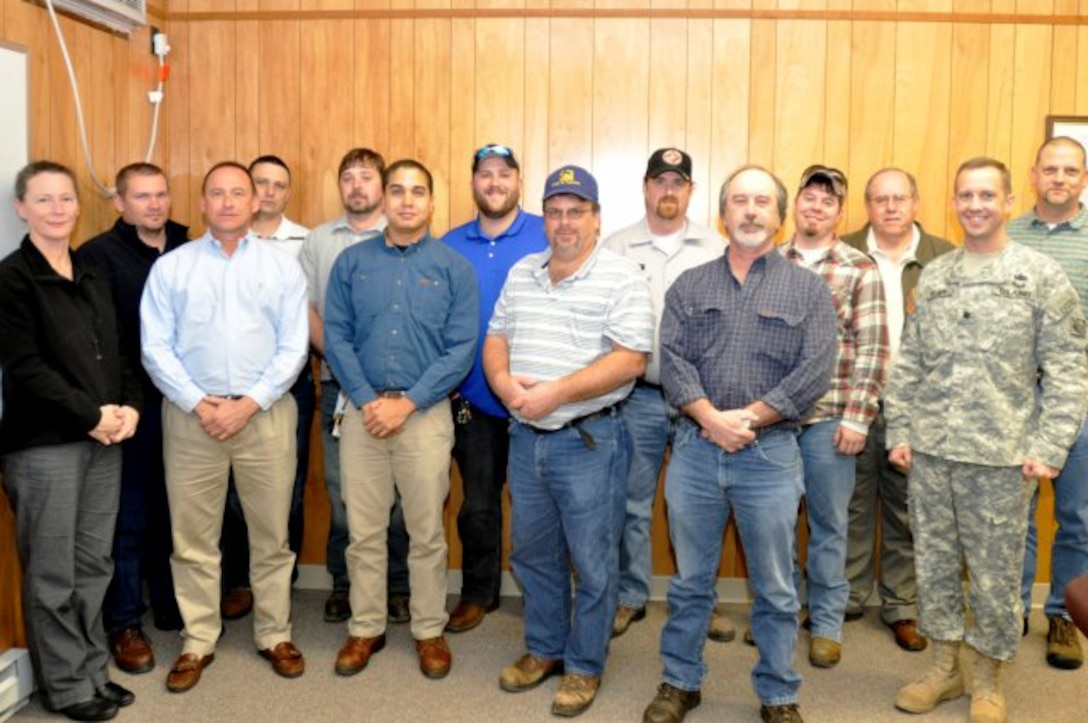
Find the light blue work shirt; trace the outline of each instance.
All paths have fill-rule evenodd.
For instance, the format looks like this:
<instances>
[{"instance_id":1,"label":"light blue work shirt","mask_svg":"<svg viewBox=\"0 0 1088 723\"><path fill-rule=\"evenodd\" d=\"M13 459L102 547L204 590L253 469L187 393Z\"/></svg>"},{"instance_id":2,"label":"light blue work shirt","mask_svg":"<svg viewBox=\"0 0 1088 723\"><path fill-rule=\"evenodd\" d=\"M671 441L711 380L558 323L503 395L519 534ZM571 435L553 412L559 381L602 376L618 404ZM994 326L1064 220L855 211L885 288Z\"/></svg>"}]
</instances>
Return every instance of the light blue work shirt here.
<instances>
[{"instance_id":1,"label":"light blue work shirt","mask_svg":"<svg viewBox=\"0 0 1088 723\"><path fill-rule=\"evenodd\" d=\"M308 315L306 282L298 261L250 235L241 240L232 256L226 255L220 242L207 233L159 259L152 267L140 305L143 365L154 383L168 400L190 413L205 396L248 396L266 410L291 388L308 356Z\"/></svg>"}]
</instances>

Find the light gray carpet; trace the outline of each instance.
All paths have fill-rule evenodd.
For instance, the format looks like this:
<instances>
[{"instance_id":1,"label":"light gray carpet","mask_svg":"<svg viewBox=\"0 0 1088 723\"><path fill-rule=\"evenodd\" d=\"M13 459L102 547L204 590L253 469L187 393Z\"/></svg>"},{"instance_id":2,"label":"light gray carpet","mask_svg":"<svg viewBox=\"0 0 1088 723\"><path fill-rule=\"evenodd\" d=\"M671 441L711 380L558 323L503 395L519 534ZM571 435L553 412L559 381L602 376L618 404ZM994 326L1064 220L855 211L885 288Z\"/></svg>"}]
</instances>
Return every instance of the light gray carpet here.
<instances>
[{"instance_id":1,"label":"light gray carpet","mask_svg":"<svg viewBox=\"0 0 1088 723\"><path fill-rule=\"evenodd\" d=\"M454 654L453 672L443 681L430 681L420 674L408 626L389 626L387 648L374 657L365 672L343 679L333 672L333 661L346 633L344 625L322 622L323 591L295 591L295 641L306 656L308 668L302 679L279 679L253 649L249 618L227 623L227 634L220 641L215 661L196 688L186 694L169 694L164 687L166 671L182 645L179 636L150 629L159 665L149 674L134 676L114 671L114 680L136 692L137 703L121 711L118 721L223 721L253 723L327 721L473 723L480 721L557 721L549 712L556 678L520 695L502 692L497 685L498 672L523 652L519 599L509 598L474 631L448 637ZM801 693L802 712L808 723L944 721L967 721L968 698L944 704L924 718L897 712L892 705L898 687L917 677L930 662L930 652L906 653L897 648L873 607L862 621L846 624L843 662L833 670L817 670L807 663L808 635L802 631L798 646L798 665L805 679ZM1010 721L1060 723L1088 722L1088 676L1085 669L1070 672L1051 669L1044 661L1046 620L1037 609L1032 616L1033 632L1022 641L1020 654L1006 675ZM638 722L661 677L658 638L666 607L660 602L649 605L647 618L613 641L607 671L595 703L579 720L588 723ZM705 655L708 666L702 705L686 717L692 723L715 721L759 721L758 704L748 678L757 653L738 639L730 644L707 643ZM56 720L34 699L14 720ZM747 613L745 606L729 606L730 616L742 632Z\"/></svg>"}]
</instances>

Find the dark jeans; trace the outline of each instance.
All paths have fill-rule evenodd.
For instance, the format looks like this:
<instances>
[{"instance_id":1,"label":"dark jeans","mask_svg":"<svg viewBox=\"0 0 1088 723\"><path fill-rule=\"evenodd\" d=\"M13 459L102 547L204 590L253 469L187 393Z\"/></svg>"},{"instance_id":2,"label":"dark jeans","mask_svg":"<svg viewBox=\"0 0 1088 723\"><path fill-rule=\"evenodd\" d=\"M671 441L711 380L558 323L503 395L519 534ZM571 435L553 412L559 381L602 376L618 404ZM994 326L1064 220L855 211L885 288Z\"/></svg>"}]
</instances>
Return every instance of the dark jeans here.
<instances>
[{"instance_id":1,"label":"dark jeans","mask_svg":"<svg viewBox=\"0 0 1088 723\"><path fill-rule=\"evenodd\" d=\"M296 570L292 577L297 577L297 556L302 548L304 514L303 505L304 493L309 464L310 436L316 405L316 394L311 366L308 361L290 391L298 406L297 449L297 462L288 527L289 531L289 547L296 555ZM221 543L224 591L249 585L249 555L248 532L240 500L232 477L229 484Z\"/></svg>"},{"instance_id":2,"label":"dark jeans","mask_svg":"<svg viewBox=\"0 0 1088 723\"><path fill-rule=\"evenodd\" d=\"M498 599L501 585L502 489L506 478L509 447L508 419L489 416L460 397L452 405L455 422L455 443L453 452L462 480L463 500L457 519L458 533L463 547L461 599L488 605ZM471 417L463 423L458 422L458 408L467 404Z\"/></svg>"},{"instance_id":3,"label":"dark jeans","mask_svg":"<svg viewBox=\"0 0 1088 723\"><path fill-rule=\"evenodd\" d=\"M169 508L166 496L163 462L161 400L151 399L133 437L122 444L121 492L113 545L114 572L104 601L103 618L107 635L129 627L141 627L141 619L146 609L142 580L146 579L150 601L156 625L161 628L176 629L181 627L181 620L174 594L173 581L169 562L172 548Z\"/></svg>"}]
</instances>

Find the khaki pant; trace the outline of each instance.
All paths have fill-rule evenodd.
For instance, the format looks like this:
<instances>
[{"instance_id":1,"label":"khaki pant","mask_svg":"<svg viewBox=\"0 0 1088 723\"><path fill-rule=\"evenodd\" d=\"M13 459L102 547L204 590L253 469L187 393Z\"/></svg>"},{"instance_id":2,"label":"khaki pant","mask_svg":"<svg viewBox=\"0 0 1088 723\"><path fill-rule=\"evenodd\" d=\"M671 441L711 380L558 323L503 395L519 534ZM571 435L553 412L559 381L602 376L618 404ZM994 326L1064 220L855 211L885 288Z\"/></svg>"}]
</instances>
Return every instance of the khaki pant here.
<instances>
[{"instance_id":1,"label":"khaki pant","mask_svg":"<svg viewBox=\"0 0 1088 723\"><path fill-rule=\"evenodd\" d=\"M251 563L250 580L254 595L254 636L258 649L268 649L291 638L290 613L290 585L295 556L288 547L288 517L295 474L297 410L294 399L287 394L266 411L257 412L242 431L224 443L207 436L195 414L186 413L168 401L163 403L164 460L174 548L171 563L178 606L185 624L183 653L207 655L214 651L220 632L221 558L219 546L229 474L232 470L248 528Z\"/></svg>"},{"instance_id":2,"label":"khaki pant","mask_svg":"<svg viewBox=\"0 0 1088 723\"><path fill-rule=\"evenodd\" d=\"M395 492L399 492L410 543L408 561L411 596L411 631L417 641L442 635L448 617L445 610L447 561L447 548L443 524L443 506L449 490L450 458L454 435L449 401L444 400L430 408L412 413L400 433L383 439L371 436L363 426L361 411L349 404L341 426L340 461L342 491L347 513L350 542L346 553L353 615L348 627L351 636L372 637L385 632L387 613L386 604L387 534Z\"/></svg>"}]
</instances>

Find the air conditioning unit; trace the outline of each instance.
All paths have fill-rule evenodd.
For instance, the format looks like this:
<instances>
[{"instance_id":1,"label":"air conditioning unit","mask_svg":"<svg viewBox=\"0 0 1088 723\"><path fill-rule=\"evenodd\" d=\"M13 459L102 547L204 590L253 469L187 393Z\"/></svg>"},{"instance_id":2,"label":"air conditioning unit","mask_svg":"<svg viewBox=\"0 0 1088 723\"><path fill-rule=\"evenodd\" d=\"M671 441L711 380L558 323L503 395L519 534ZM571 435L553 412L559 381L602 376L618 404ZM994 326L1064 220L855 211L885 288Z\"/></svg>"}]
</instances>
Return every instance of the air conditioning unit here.
<instances>
[{"instance_id":1,"label":"air conditioning unit","mask_svg":"<svg viewBox=\"0 0 1088 723\"><path fill-rule=\"evenodd\" d=\"M124 35L130 35L136 28L147 25L146 0L53 0L53 5L56 10L78 17ZM41 5L45 0L38 0Z\"/></svg>"}]
</instances>

